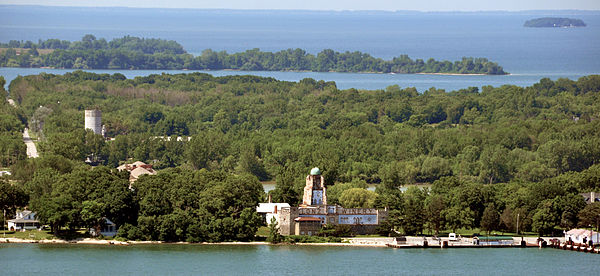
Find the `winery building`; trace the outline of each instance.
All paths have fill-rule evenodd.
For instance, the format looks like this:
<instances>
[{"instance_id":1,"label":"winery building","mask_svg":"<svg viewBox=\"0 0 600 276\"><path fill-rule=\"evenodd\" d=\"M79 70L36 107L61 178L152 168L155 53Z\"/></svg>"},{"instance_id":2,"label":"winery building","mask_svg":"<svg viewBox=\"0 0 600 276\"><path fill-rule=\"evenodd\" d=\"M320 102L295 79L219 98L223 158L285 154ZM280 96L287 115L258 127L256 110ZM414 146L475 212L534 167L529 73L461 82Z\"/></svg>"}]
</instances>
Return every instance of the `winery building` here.
<instances>
[{"instance_id":1,"label":"winery building","mask_svg":"<svg viewBox=\"0 0 600 276\"><path fill-rule=\"evenodd\" d=\"M313 168L310 173L306 178L302 204L297 207L287 207L281 208L278 212L278 216L279 230L282 235L316 235L324 224L338 225L350 225L353 232L357 234L368 234L375 233L377 227L387 216L387 210L380 210L373 208L346 208L336 205L327 205L327 199L326 186L322 175L318 168Z\"/></svg>"}]
</instances>

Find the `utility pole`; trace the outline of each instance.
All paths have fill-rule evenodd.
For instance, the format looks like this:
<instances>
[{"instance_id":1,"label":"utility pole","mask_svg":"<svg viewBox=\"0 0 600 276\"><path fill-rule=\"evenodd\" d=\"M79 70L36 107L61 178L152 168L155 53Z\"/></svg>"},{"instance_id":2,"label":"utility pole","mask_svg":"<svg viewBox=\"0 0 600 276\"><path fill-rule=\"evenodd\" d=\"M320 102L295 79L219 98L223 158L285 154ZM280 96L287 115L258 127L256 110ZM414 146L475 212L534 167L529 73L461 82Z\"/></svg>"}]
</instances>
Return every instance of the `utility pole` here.
<instances>
[{"instance_id":1,"label":"utility pole","mask_svg":"<svg viewBox=\"0 0 600 276\"><path fill-rule=\"evenodd\" d=\"M518 212L517 217L517 235L519 235L519 221L520 215Z\"/></svg>"}]
</instances>

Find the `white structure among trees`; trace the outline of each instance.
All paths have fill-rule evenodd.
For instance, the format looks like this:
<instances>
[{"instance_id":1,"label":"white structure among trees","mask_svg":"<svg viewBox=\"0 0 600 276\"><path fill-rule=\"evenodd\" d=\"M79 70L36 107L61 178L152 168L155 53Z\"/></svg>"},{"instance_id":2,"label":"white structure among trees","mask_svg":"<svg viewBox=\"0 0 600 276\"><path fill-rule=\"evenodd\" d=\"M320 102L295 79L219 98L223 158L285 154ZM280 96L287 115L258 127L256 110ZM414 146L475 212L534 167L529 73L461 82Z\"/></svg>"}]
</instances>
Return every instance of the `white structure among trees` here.
<instances>
[{"instance_id":1,"label":"white structure among trees","mask_svg":"<svg viewBox=\"0 0 600 276\"><path fill-rule=\"evenodd\" d=\"M18 211L17 210L15 219L8 220L8 229L12 231L38 230L40 229L40 225L39 221L35 219L35 213L28 210Z\"/></svg>"},{"instance_id":2,"label":"white structure among trees","mask_svg":"<svg viewBox=\"0 0 600 276\"><path fill-rule=\"evenodd\" d=\"M102 130L102 126L101 119L102 115L100 110L96 109L92 109L94 110L85 110L85 129L89 129L93 131L96 134L103 135Z\"/></svg>"},{"instance_id":3,"label":"white structure among trees","mask_svg":"<svg viewBox=\"0 0 600 276\"><path fill-rule=\"evenodd\" d=\"M581 244L588 243L590 239L592 240L594 244L598 243L600 239L600 233L593 231L585 229L572 229L565 233L565 241L571 241L575 243L579 243Z\"/></svg>"}]
</instances>

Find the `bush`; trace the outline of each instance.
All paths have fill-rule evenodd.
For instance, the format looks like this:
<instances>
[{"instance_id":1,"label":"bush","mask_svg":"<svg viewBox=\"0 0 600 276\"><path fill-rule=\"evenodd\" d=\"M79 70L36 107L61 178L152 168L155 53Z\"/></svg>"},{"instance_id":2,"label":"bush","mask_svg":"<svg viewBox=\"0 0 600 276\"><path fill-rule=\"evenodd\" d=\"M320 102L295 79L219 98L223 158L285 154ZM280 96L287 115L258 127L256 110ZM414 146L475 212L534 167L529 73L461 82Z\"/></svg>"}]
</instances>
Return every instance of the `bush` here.
<instances>
[{"instance_id":1,"label":"bush","mask_svg":"<svg viewBox=\"0 0 600 276\"><path fill-rule=\"evenodd\" d=\"M141 230L136 226L126 223L119 228L115 237L116 239L121 240L121 239L130 240L141 240L143 235L142 234Z\"/></svg>"},{"instance_id":2,"label":"bush","mask_svg":"<svg viewBox=\"0 0 600 276\"><path fill-rule=\"evenodd\" d=\"M339 243L343 240L342 239L338 237L321 237L317 236L297 235L291 235L286 237L285 238L285 242L294 244L295 243Z\"/></svg>"},{"instance_id":3,"label":"bush","mask_svg":"<svg viewBox=\"0 0 600 276\"><path fill-rule=\"evenodd\" d=\"M354 234L350 225L337 225L327 224L319 231L318 236L325 237L350 237L354 236Z\"/></svg>"}]
</instances>

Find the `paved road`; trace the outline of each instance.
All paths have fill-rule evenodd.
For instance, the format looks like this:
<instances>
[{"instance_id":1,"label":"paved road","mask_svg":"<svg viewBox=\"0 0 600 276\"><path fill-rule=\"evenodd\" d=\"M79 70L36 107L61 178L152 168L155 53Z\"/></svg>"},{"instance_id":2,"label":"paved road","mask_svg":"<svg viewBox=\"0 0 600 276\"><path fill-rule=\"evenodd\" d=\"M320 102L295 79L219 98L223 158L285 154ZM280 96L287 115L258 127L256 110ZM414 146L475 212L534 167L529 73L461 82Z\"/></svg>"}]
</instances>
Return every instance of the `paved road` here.
<instances>
[{"instance_id":1,"label":"paved road","mask_svg":"<svg viewBox=\"0 0 600 276\"><path fill-rule=\"evenodd\" d=\"M35 158L39 157L36 147L29 135L28 130L28 128L25 128L23 132L23 139L27 147L26 153L27 153L28 158ZM7 99L10 105L15 106L16 108L16 104L13 99Z\"/></svg>"},{"instance_id":2,"label":"paved road","mask_svg":"<svg viewBox=\"0 0 600 276\"><path fill-rule=\"evenodd\" d=\"M28 128L25 128L23 132L23 139L27 147L27 151L26 151L28 158L35 158L39 157L36 147L29 135L28 130Z\"/></svg>"}]
</instances>

